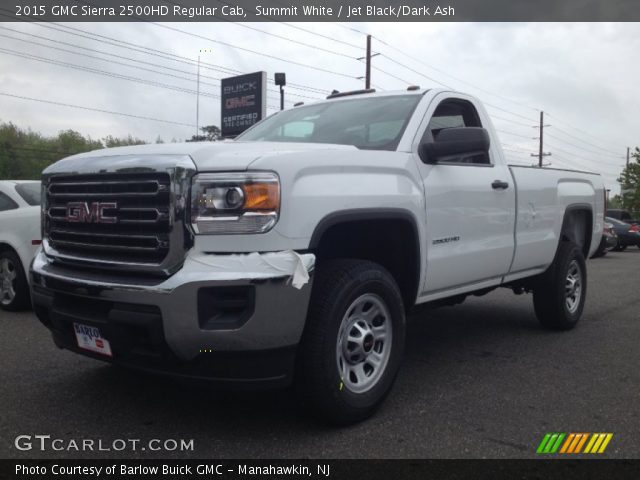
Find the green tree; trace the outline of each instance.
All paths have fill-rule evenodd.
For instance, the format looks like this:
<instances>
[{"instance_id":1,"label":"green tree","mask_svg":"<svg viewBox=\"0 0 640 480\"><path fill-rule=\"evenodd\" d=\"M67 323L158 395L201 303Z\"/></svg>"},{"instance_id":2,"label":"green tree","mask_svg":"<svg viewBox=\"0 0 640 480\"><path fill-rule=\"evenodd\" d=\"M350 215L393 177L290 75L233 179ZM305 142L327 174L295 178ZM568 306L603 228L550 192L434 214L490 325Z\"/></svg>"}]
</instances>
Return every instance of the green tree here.
<instances>
[{"instance_id":1,"label":"green tree","mask_svg":"<svg viewBox=\"0 0 640 480\"><path fill-rule=\"evenodd\" d=\"M29 129L25 130L21 129L12 123L1 123L0 128L0 179L38 179L43 169L50 164L64 157L77 153L93 150L97 148L102 148L101 142L93 140L89 137L84 137L77 132L71 130L63 131L54 137L45 137Z\"/></svg>"},{"instance_id":2,"label":"green tree","mask_svg":"<svg viewBox=\"0 0 640 480\"><path fill-rule=\"evenodd\" d=\"M137 145L147 144L147 142L136 137L136 139L130 135L126 137L120 138L114 137L111 135L107 135L109 136L103 138L104 147L109 148L122 146Z\"/></svg>"},{"instance_id":3,"label":"green tree","mask_svg":"<svg viewBox=\"0 0 640 480\"><path fill-rule=\"evenodd\" d=\"M206 141L217 141L221 139L221 132L220 128L214 125L208 125L210 126L199 127L203 134L201 135L193 135L190 140L186 140L189 142Z\"/></svg>"},{"instance_id":4,"label":"green tree","mask_svg":"<svg viewBox=\"0 0 640 480\"><path fill-rule=\"evenodd\" d=\"M623 207L622 199L621 195L615 195L609 200L608 204L608 208L615 209L622 209Z\"/></svg>"},{"instance_id":5,"label":"green tree","mask_svg":"<svg viewBox=\"0 0 640 480\"><path fill-rule=\"evenodd\" d=\"M130 135L120 138L109 135L100 140L95 140L74 130L67 130L59 132L57 136L47 137L27 129L22 129L11 122L7 123L0 122L0 179L36 179L40 178L42 170L51 164L65 157L75 154L108 147L143 144L148 142ZM162 142L159 136L156 142Z\"/></svg>"},{"instance_id":6,"label":"green tree","mask_svg":"<svg viewBox=\"0 0 640 480\"><path fill-rule=\"evenodd\" d=\"M623 208L630 211L633 215L637 216L640 212L640 150L637 146L630 159L628 167L627 165L618 180L621 185L621 195Z\"/></svg>"}]
</instances>

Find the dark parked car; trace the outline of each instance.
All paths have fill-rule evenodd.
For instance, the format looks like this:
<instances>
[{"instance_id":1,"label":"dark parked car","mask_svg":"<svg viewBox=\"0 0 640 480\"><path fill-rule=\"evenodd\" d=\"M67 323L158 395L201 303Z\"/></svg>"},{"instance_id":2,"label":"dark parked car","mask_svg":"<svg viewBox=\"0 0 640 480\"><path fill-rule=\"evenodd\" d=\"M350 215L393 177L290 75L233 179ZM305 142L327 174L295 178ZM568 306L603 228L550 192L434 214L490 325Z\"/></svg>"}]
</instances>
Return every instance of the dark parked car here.
<instances>
[{"instance_id":1,"label":"dark parked car","mask_svg":"<svg viewBox=\"0 0 640 480\"><path fill-rule=\"evenodd\" d=\"M604 225L602 238L598 248L591 258L597 258L606 255L607 251L617 246L618 239L614 229L614 225L609 222L605 222Z\"/></svg>"},{"instance_id":2,"label":"dark parked car","mask_svg":"<svg viewBox=\"0 0 640 480\"><path fill-rule=\"evenodd\" d=\"M620 209L606 209L606 217L612 218L629 224L640 223L640 220L632 216L628 211Z\"/></svg>"},{"instance_id":3,"label":"dark parked car","mask_svg":"<svg viewBox=\"0 0 640 480\"><path fill-rule=\"evenodd\" d=\"M635 245L640 247L640 227L636 224L630 224L607 216L604 221L611 223L618 238L616 246L613 250L618 251L623 251L629 246Z\"/></svg>"}]
</instances>

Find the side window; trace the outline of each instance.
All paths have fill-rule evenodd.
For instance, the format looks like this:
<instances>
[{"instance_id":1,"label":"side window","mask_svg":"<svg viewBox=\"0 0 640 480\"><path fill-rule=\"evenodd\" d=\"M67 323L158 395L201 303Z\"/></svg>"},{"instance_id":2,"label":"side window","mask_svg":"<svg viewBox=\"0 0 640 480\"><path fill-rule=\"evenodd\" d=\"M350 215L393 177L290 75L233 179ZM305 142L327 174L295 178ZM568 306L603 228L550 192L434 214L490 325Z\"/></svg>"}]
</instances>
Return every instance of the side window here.
<instances>
[{"instance_id":1,"label":"side window","mask_svg":"<svg viewBox=\"0 0 640 480\"><path fill-rule=\"evenodd\" d=\"M310 137L313 132L314 128L314 123L307 121L295 121L282 125L282 136L292 138L306 138Z\"/></svg>"},{"instance_id":2,"label":"side window","mask_svg":"<svg viewBox=\"0 0 640 480\"><path fill-rule=\"evenodd\" d=\"M0 192L0 212L14 209L18 208L18 205L10 198L6 195L4 193Z\"/></svg>"},{"instance_id":3,"label":"side window","mask_svg":"<svg viewBox=\"0 0 640 480\"><path fill-rule=\"evenodd\" d=\"M441 102L436 109L431 119L423 136L423 141L437 141L438 135L441 131L448 128L467 127L482 127L479 115L472 103L466 100L458 99L446 99ZM462 156L449 163L478 164L490 164L489 156L484 153L479 155L472 155Z\"/></svg>"}]
</instances>

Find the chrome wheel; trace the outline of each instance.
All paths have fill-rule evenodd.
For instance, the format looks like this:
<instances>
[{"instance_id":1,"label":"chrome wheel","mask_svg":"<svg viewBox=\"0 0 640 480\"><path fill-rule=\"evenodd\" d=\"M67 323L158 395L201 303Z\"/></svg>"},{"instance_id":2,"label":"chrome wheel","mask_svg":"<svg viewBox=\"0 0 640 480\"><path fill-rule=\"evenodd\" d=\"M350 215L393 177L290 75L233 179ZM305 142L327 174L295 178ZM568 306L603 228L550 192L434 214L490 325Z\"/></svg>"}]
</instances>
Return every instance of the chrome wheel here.
<instances>
[{"instance_id":1,"label":"chrome wheel","mask_svg":"<svg viewBox=\"0 0 640 480\"><path fill-rule=\"evenodd\" d=\"M336 350L337 367L341 378L341 385L354 393L363 393L371 389L378 383L384 372L389 360L392 343L392 322L389 310L382 298L374 294L365 294L354 300L346 311L340 325Z\"/></svg>"},{"instance_id":2,"label":"chrome wheel","mask_svg":"<svg viewBox=\"0 0 640 480\"><path fill-rule=\"evenodd\" d=\"M8 305L12 303L16 295L15 287L14 283L17 276L17 272L16 267L10 259L6 258L0 258L0 302L4 305Z\"/></svg>"},{"instance_id":3,"label":"chrome wheel","mask_svg":"<svg viewBox=\"0 0 640 480\"><path fill-rule=\"evenodd\" d=\"M573 314L577 309L580 303L582 292L582 272L576 260L573 260L569 265L565 285L565 304L569 312Z\"/></svg>"}]
</instances>

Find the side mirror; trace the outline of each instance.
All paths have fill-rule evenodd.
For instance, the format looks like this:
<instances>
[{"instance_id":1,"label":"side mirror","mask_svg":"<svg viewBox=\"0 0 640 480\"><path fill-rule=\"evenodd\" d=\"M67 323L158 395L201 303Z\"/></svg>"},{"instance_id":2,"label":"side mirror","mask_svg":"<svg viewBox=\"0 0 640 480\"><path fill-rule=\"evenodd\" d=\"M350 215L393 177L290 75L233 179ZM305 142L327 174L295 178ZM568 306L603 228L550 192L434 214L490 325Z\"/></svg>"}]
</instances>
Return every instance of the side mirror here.
<instances>
[{"instance_id":1,"label":"side mirror","mask_svg":"<svg viewBox=\"0 0 640 480\"><path fill-rule=\"evenodd\" d=\"M447 128L440 131L433 142L426 142L419 145L418 153L421 159L424 163L437 163L451 157L468 156L476 154L488 154L490 146L490 139L486 129L479 127L458 127L454 128Z\"/></svg>"}]
</instances>

